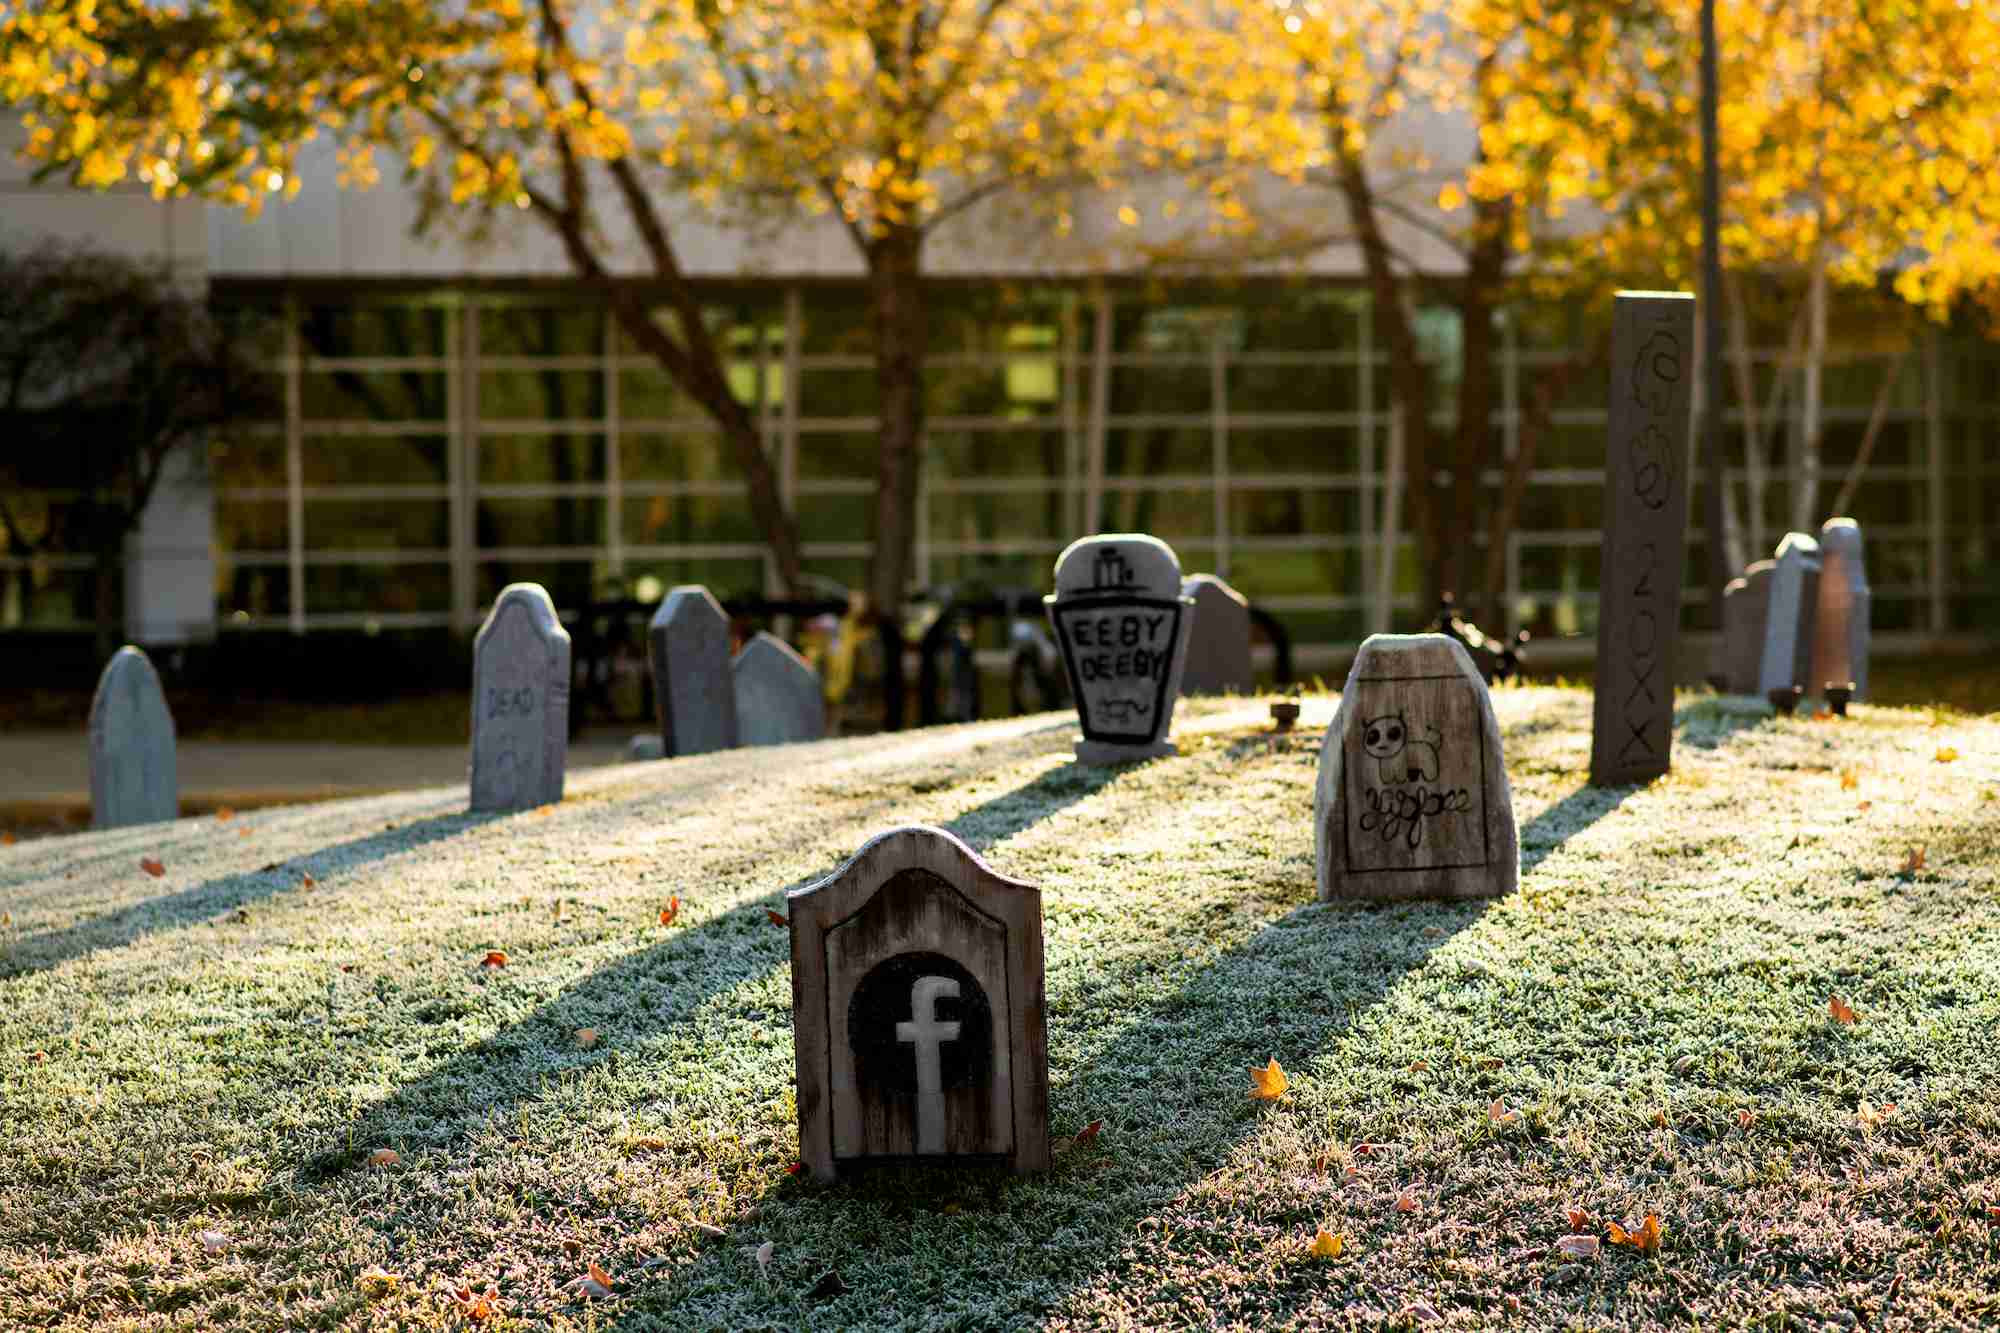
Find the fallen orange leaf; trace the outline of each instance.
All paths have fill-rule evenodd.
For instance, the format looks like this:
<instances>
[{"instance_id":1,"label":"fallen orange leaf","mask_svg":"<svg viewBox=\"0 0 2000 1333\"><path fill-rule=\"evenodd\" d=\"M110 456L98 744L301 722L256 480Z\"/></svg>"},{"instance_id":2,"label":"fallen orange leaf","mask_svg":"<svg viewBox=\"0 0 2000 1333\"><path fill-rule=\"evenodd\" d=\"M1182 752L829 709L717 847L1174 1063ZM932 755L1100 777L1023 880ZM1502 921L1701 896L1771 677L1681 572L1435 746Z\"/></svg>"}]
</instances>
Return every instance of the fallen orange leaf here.
<instances>
[{"instance_id":1,"label":"fallen orange leaf","mask_svg":"<svg viewBox=\"0 0 2000 1333\"><path fill-rule=\"evenodd\" d=\"M308 872L303 872L301 879L301 887L307 889L315 888L318 882L314 876Z\"/></svg>"},{"instance_id":2,"label":"fallen orange leaf","mask_svg":"<svg viewBox=\"0 0 2000 1333\"><path fill-rule=\"evenodd\" d=\"M1872 800L1861 800L1857 805L1857 810L1861 812L1866 812L1872 808Z\"/></svg>"},{"instance_id":3,"label":"fallen orange leaf","mask_svg":"<svg viewBox=\"0 0 2000 1333\"><path fill-rule=\"evenodd\" d=\"M1648 1254L1658 1253L1663 1227L1657 1214L1649 1212L1638 1227L1628 1230L1615 1222L1608 1223L1608 1240L1613 1244L1630 1246Z\"/></svg>"},{"instance_id":4,"label":"fallen orange leaf","mask_svg":"<svg viewBox=\"0 0 2000 1333\"><path fill-rule=\"evenodd\" d=\"M1515 1123L1521 1120L1521 1111L1506 1108L1500 1099L1494 1099L1488 1109L1489 1120L1492 1124L1503 1126Z\"/></svg>"},{"instance_id":5,"label":"fallen orange leaf","mask_svg":"<svg viewBox=\"0 0 2000 1333\"><path fill-rule=\"evenodd\" d=\"M587 1274L584 1278L578 1279L574 1285L581 1294L587 1297L601 1299L612 1295L614 1284L608 1274L592 1260L587 1266Z\"/></svg>"},{"instance_id":6,"label":"fallen orange leaf","mask_svg":"<svg viewBox=\"0 0 2000 1333\"><path fill-rule=\"evenodd\" d=\"M0 831L0 845L15 845L18 841L17 836L10 830L8 831Z\"/></svg>"},{"instance_id":7,"label":"fallen orange leaf","mask_svg":"<svg viewBox=\"0 0 2000 1333\"><path fill-rule=\"evenodd\" d=\"M1572 1232L1582 1232L1590 1226L1590 1220L1588 1215L1584 1210L1573 1207L1566 1209L1569 1224Z\"/></svg>"},{"instance_id":8,"label":"fallen orange leaf","mask_svg":"<svg viewBox=\"0 0 2000 1333\"><path fill-rule=\"evenodd\" d=\"M1836 1023L1843 1025L1852 1025L1856 1020L1856 1014L1852 1007L1842 1000L1838 995L1830 996L1828 1008L1831 1016Z\"/></svg>"},{"instance_id":9,"label":"fallen orange leaf","mask_svg":"<svg viewBox=\"0 0 2000 1333\"><path fill-rule=\"evenodd\" d=\"M1653 1125L1658 1128L1664 1128L1668 1127L1668 1120L1663 1108L1655 1110L1652 1121Z\"/></svg>"},{"instance_id":10,"label":"fallen orange leaf","mask_svg":"<svg viewBox=\"0 0 2000 1333\"><path fill-rule=\"evenodd\" d=\"M786 927L790 924L787 916L767 907L766 911L768 919L773 926Z\"/></svg>"},{"instance_id":11,"label":"fallen orange leaf","mask_svg":"<svg viewBox=\"0 0 2000 1333\"><path fill-rule=\"evenodd\" d=\"M641 1151L655 1151L664 1150L667 1146L666 1139L648 1136L635 1139L628 1144L628 1151L636 1152Z\"/></svg>"},{"instance_id":12,"label":"fallen orange leaf","mask_svg":"<svg viewBox=\"0 0 2000 1333\"><path fill-rule=\"evenodd\" d=\"M498 1313L502 1304L496 1287L489 1285L483 1293L475 1294L470 1287L462 1287L453 1295L463 1315L473 1322L483 1322Z\"/></svg>"},{"instance_id":13,"label":"fallen orange leaf","mask_svg":"<svg viewBox=\"0 0 2000 1333\"><path fill-rule=\"evenodd\" d=\"M1890 1117L1896 1109L1896 1103L1886 1103L1878 1108L1867 1098L1862 1098L1857 1105L1857 1120L1864 1129L1872 1129Z\"/></svg>"},{"instance_id":14,"label":"fallen orange leaf","mask_svg":"<svg viewBox=\"0 0 2000 1333\"><path fill-rule=\"evenodd\" d=\"M1411 1063L1408 1067L1408 1072L1424 1072L1428 1071L1430 1067L1427 1061L1419 1060Z\"/></svg>"},{"instance_id":15,"label":"fallen orange leaf","mask_svg":"<svg viewBox=\"0 0 2000 1333\"><path fill-rule=\"evenodd\" d=\"M1419 1210L1420 1206L1412 1191L1405 1190L1398 1197L1394 1206L1397 1213L1414 1214Z\"/></svg>"},{"instance_id":16,"label":"fallen orange leaf","mask_svg":"<svg viewBox=\"0 0 2000 1333\"><path fill-rule=\"evenodd\" d=\"M481 966L487 968L497 968L506 966L509 961L508 955L503 950L492 950L487 953L482 961Z\"/></svg>"},{"instance_id":17,"label":"fallen orange leaf","mask_svg":"<svg viewBox=\"0 0 2000 1333\"><path fill-rule=\"evenodd\" d=\"M1076 1134L1074 1143L1081 1145L1095 1141L1101 1132L1103 1120L1099 1119L1091 1122Z\"/></svg>"},{"instance_id":18,"label":"fallen orange leaf","mask_svg":"<svg viewBox=\"0 0 2000 1333\"><path fill-rule=\"evenodd\" d=\"M1853 766L1848 766L1838 770L1841 790L1853 790L1858 787L1859 777L1859 769Z\"/></svg>"},{"instance_id":19,"label":"fallen orange leaf","mask_svg":"<svg viewBox=\"0 0 2000 1333\"><path fill-rule=\"evenodd\" d=\"M1747 1109L1739 1109L1736 1114L1736 1119L1740 1128L1747 1129L1754 1123L1755 1118L1754 1113Z\"/></svg>"},{"instance_id":20,"label":"fallen orange leaf","mask_svg":"<svg viewBox=\"0 0 2000 1333\"><path fill-rule=\"evenodd\" d=\"M660 910L659 917L659 925L664 926L672 925L680 909L680 901L678 896L673 896L667 905Z\"/></svg>"},{"instance_id":21,"label":"fallen orange leaf","mask_svg":"<svg viewBox=\"0 0 2000 1333\"><path fill-rule=\"evenodd\" d=\"M375 1167L385 1167L397 1164L400 1160L400 1155L395 1149L385 1147L376 1149L369 1155L368 1164Z\"/></svg>"},{"instance_id":22,"label":"fallen orange leaf","mask_svg":"<svg viewBox=\"0 0 2000 1333\"><path fill-rule=\"evenodd\" d=\"M574 1036L578 1046L588 1049L595 1046L599 1040L599 1035L594 1028L583 1028L576 1030Z\"/></svg>"},{"instance_id":23,"label":"fallen orange leaf","mask_svg":"<svg viewBox=\"0 0 2000 1333\"><path fill-rule=\"evenodd\" d=\"M218 822L226 822L235 817L235 811L227 806L221 806L215 812L215 817Z\"/></svg>"},{"instance_id":24,"label":"fallen orange leaf","mask_svg":"<svg viewBox=\"0 0 2000 1333\"><path fill-rule=\"evenodd\" d=\"M1264 1068L1250 1067L1252 1085L1248 1095L1253 1099L1274 1100L1282 1096L1288 1088L1288 1078L1274 1056Z\"/></svg>"},{"instance_id":25,"label":"fallen orange leaf","mask_svg":"<svg viewBox=\"0 0 2000 1333\"><path fill-rule=\"evenodd\" d=\"M139 862L140 867L147 875L158 878L164 875L165 871L164 864L157 859L149 857L142 857Z\"/></svg>"},{"instance_id":26,"label":"fallen orange leaf","mask_svg":"<svg viewBox=\"0 0 2000 1333\"><path fill-rule=\"evenodd\" d=\"M25 1059L30 1063L39 1064L46 1063L48 1059L46 1051L38 1049L25 1055Z\"/></svg>"},{"instance_id":27,"label":"fallen orange leaf","mask_svg":"<svg viewBox=\"0 0 2000 1333\"><path fill-rule=\"evenodd\" d=\"M1344 1233L1331 1233L1323 1227L1319 1227L1310 1248L1313 1257L1331 1260L1339 1257L1344 1247L1345 1240Z\"/></svg>"},{"instance_id":28,"label":"fallen orange leaf","mask_svg":"<svg viewBox=\"0 0 2000 1333\"><path fill-rule=\"evenodd\" d=\"M1908 850L1900 872L1906 874L1911 874L1926 868L1926 858L1927 846L1921 845Z\"/></svg>"},{"instance_id":29,"label":"fallen orange leaf","mask_svg":"<svg viewBox=\"0 0 2000 1333\"><path fill-rule=\"evenodd\" d=\"M1934 760L1939 763L1948 763L1956 761L1959 757L1959 753L1954 747L1944 746L1937 749Z\"/></svg>"},{"instance_id":30,"label":"fallen orange leaf","mask_svg":"<svg viewBox=\"0 0 2000 1333\"><path fill-rule=\"evenodd\" d=\"M795 1161L786 1168L787 1175L799 1175L804 1169L804 1163L801 1161Z\"/></svg>"}]
</instances>

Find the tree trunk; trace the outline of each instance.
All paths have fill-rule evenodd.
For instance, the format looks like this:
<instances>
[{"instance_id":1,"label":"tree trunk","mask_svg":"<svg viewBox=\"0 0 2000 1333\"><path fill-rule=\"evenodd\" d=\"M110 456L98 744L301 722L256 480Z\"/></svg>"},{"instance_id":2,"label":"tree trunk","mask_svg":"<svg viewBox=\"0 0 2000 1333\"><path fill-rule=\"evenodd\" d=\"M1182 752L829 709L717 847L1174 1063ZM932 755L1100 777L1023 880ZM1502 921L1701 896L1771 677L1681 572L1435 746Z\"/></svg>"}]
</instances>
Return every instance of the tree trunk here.
<instances>
[{"instance_id":1,"label":"tree trunk","mask_svg":"<svg viewBox=\"0 0 2000 1333\"><path fill-rule=\"evenodd\" d=\"M1375 211L1372 187L1360 158L1342 149L1337 157L1337 180L1362 252L1371 298L1374 327L1384 334L1388 347L1392 396L1401 409L1407 498L1424 586L1421 591L1425 606L1434 606L1445 586L1438 516L1431 475L1430 371L1421 358L1414 331L1393 267L1392 253Z\"/></svg>"},{"instance_id":2,"label":"tree trunk","mask_svg":"<svg viewBox=\"0 0 2000 1333\"><path fill-rule=\"evenodd\" d=\"M1483 595L1475 599L1472 535L1476 530L1486 470L1495 453L1491 420L1495 380L1495 314L1505 276L1509 201L1504 199L1475 203L1475 235L1461 289L1461 362L1450 547L1438 553L1445 566L1444 585L1454 591L1467 614L1476 614L1488 628L1494 626L1493 609ZM1504 549L1505 537L1489 522L1486 533L1489 549Z\"/></svg>"},{"instance_id":3,"label":"tree trunk","mask_svg":"<svg viewBox=\"0 0 2000 1333\"><path fill-rule=\"evenodd\" d=\"M1816 531L1814 520L1818 506L1820 460L1824 430L1823 377L1827 351L1828 259L1824 246L1817 246L1813 254L1808 292L1808 347L1804 373L1802 422L1798 445L1800 451L1796 471L1799 486L1794 496L1792 529L1798 531Z\"/></svg>"},{"instance_id":4,"label":"tree trunk","mask_svg":"<svg viewBox=\"0 0 2000 1333\"><path fill-rule=\"evenodd\" d=\"M928 320L921 278L921 233L910 227L892 226L868 243L867 254L871 325L875 343L879 430L872 552L868 576L869 604L882 625L884 649L901 646L901 619L914 558L919 469L924 436L924 364L928 340ZM897 730L902 724L903 669L900 651L884 655L884 726Z\"/></svg>"}]
</instances>

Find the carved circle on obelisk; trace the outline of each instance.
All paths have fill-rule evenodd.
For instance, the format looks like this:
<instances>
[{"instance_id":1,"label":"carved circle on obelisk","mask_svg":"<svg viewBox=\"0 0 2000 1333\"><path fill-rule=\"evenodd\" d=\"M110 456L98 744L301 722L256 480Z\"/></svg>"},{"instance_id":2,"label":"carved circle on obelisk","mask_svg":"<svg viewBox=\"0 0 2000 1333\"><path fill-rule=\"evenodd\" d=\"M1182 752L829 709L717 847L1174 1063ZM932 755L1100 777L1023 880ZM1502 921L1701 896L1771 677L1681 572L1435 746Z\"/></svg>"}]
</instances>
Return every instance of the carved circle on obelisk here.
<instances>
[{"instance_id":1,"label":"carved circle on obelisk","mask_svg":"<svg viewBox=\"0 0 2000 1333\"><path fill-rule=\"evenodd\" d=\"M919 1088L919 1066L925 1044L910 1028L921 1025L955 1024L953 1035L935 1044L942 1090L988 1081L992 1068L993 1019L989 999L973 974L954 960L936 952L918 951L893 956L874 966L858 985L847 1009L847 1032L853 1049L857 1083L915 1096ZM922 985L927 977L950 982L948 987Z\"/></svg>"}]
</instances>

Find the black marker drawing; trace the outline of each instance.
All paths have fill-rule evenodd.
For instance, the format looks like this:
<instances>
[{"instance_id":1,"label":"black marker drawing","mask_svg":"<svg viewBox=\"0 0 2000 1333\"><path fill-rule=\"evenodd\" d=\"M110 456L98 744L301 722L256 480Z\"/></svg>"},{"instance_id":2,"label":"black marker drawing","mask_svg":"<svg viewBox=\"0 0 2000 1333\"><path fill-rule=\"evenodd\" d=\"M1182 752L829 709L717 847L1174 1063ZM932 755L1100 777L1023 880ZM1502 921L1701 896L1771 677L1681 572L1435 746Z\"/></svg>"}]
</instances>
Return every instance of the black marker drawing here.
<instances>
[{"instance_id":1,"label":"black marker drawing","mask_svg":"<svg viewBox=\"0 0 2000 1333\"><path fill-rule=\"evenodd\" d=\"M1439 750L1443 737L1435 727L1426 726L1424 737L1414 736L1401 711L1364 720L1363 744L1367 754L1377 760L1381 781L1391 785L1436 781L1439 774Z\"/></svg>"},{"instance_id":2,"label":"black marker drawing","mask_svg":"<svg viewBox=\"0 0 2000 1333\"><path fill-rule=\"evenodd\" d=\"M1377 832L1384 842L1403 841L1409 850L1415 851L1422 842L1424 820L1447 814L1469 811L1472 803L1469 789L1432 790L1421 786L1390 791L1378 788L1365 789L1363 798L1368 809L1360 816L1359 827L1364 832Z\"/></svg>"}]
</instances>

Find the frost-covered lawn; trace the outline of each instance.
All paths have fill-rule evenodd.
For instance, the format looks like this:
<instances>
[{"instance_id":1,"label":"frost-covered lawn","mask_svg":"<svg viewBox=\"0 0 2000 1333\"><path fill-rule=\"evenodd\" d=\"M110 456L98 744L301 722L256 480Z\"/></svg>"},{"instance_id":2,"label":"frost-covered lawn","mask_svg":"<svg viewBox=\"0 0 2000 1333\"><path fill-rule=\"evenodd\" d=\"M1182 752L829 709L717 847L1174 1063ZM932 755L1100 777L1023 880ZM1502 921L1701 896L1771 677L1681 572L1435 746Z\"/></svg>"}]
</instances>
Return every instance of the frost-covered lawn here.
<instances>
[{"instance_id":1,"label":"frost-covered lawn","mask_svg":"<svg viewBox=\"0 0 2000 1333\"><path fill-rule=\"evenodd\" d=\"M1645 789L1587 790L1588 695L1527 688L1497 694L1524 848L1523 892L1499 904L1371 909L1313 903L1310 810L1319 728L1269 741L1259 706L1183 706L1180 757L1112 773L1069 764L1073 726L1052 717L596 771L559 808L500 819L465 816L462 787L0 847L0 1327L460 1327L453 1291L498 1289L501 1327L1389 1325L1629 1329L1648 1326L1978 1328L2000 1318L2000 722L1870 709L1841 725L1729 715L1714 701L1684 700L1674 776ZM765 912L886 825L940 822L1045 893L1054 1132L1104 1125L1044 1179L942 1173L878 1176L825 1189L796 1176L786 935ZM1559 1254L1574 1208L1592 1234L1655 1211L1665 1226L1659 1253ZM1281 1102L1251 1102L1247 1066L1276 1056L1293 1080ZM609 1299L586 1299L570 1285L594 1260L616 1283ZM1307 1257L1318 1226L1345 1238L1338 1260ZM1833 994L1859 1011L1852 1027L1829 1017Z\"/></svg>"}]
</instances>

